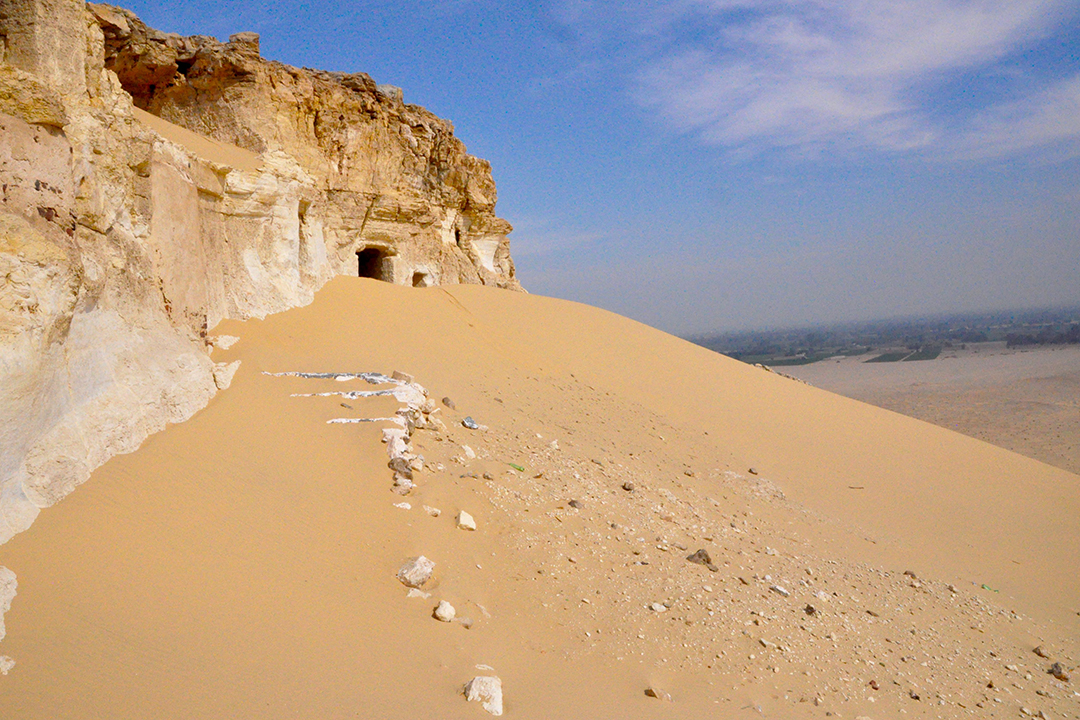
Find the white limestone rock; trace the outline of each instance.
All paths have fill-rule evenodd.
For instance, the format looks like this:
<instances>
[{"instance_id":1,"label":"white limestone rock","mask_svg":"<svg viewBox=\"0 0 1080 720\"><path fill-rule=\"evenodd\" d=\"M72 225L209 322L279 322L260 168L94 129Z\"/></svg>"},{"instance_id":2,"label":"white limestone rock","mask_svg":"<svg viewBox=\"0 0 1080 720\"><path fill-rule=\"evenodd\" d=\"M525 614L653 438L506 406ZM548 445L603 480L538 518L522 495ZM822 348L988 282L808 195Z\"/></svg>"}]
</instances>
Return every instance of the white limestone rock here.
<instances>
[{"instance_id":1,"label":"white limestone rock","mask_svg":"<svg viewBox=\"0 0 1080 720\"><path fill-rule=\"evenodd\" d=\"M466 511L460 511L457 518L457 528L462 530L471 531L475 531L477 528L474 518Z\"/></svg>"},{"instance_id":2,"label":"white limestone rock","mask_svg":"<svg viewBox=\"0 0 1080 720\"><path fill-rule=\"evenodd\" d=\"M10 609L11 603L16 594L17 586L17 582L15 573L5 567L0 566L0 640L3 640L6 634L3 618L5 613Z\"/></svg>"},{"instance_id":3,"label":"white limestone rock","mask_svg":"<svg viewBox=\"0 0 1080 720\"><path fill-rule=\"evenodd\" d=\"M434 610L433 615L436 619L442 622L452 622L456 615L456 610L449 602L442 600Z\"/></svg>"},{"instance_id":4,"label":"white limestone rock","mask_svg":"<svg viewBox=\"0 0 1080 720\"><path fill-rule=\"evenodd\" d=\"M472 702L479 701L484 710L494 716L501 716L503 712L502 691L501 680L496 676L476 676L465 685L464 692L467 701Z\"/></svg>"},{"instance_id":5,"label":"white limestone rock","mask_svg":"<svg viewBox=\"0 0 1080 720\"><path fill-rule=\"evenodd\" d=\"M214 383L219 390L224 390L229 388L235 374L240 367L241 361L238 360L231 363L218 363L214 365L213 372Z\"/></svg>"},{"instance_id":6,"label":"white limestone rock","mask_svg":"<svg viewBox=\"0 0 1080 720\"><path fill-rule=\"evenodd\" d=\"M397 574L398 579L406 586L414 588L421 588L430 578L435 567L435 563L422 555L415 558L411 558L402 565Z\"/></svg>"}]
</instances>

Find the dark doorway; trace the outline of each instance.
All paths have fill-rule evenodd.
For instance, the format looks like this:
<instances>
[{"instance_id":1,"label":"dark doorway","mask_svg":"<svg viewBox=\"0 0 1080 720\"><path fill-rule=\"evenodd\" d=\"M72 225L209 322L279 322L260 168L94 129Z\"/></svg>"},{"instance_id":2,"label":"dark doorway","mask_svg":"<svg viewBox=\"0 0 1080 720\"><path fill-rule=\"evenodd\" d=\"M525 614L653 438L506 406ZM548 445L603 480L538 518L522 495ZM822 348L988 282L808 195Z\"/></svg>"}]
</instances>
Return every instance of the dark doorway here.
<instances>
[{"instance_id":1,"label":"dark doorway","mask_svg":"<svg viewBox=\"0 0 1080 720\"><path fill-rule=\"evenodd\" d=\"M357 252L358 264L358 276L384 281L383 264L385 255L382 251L376 248L367 248Z\"/></svg>"}]
</instances>

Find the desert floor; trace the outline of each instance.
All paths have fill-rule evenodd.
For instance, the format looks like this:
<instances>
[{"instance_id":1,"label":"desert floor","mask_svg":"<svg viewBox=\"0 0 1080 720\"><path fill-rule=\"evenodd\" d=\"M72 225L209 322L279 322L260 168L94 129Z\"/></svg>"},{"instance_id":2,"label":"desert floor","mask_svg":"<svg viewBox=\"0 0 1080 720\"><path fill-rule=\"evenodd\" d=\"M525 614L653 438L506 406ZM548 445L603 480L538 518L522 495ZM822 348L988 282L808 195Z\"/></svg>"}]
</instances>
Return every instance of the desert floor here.
<instances>
[{"instance_id":1,"label":"desert floor","mask_svg":"<svg viewBox=\"0 0 1080 720\"><path fill-rule=\"evenodd\" d=\"M341 277L322 290L313 304L257 321L224 323L216 332L241 338L214 360L243 362L232 384L194 418L152 437L137 452L112 459L69 497L43 512L32 528L0 547L0 562L19 577L0 652L17 663L0 681L0 714L6 720L53 718L485 718L485 711L460 693L473 675L497 675L502 680L507 718L952 718L1080 717L1075 668L1080 649L1080 477L963 435L745 365L615 315L573 303L473 286L409 288ZM331 420L393 417L402 402L392 395L363 396L360 392L410 388L346 375L317 378L278 373L393 373L409 372L439 406L411 436L411 449L425 460L411 495L395 495L382 433L392 422L335 423ZM413 597L395 575L404 561L421 554L436 562L434 576ZM431 615L440 599L455 605L457 621L441 623ZM462 509L476 518L475 532L455 527ZM701 548L710 554L714 569L686 560ZM1047 673L1058 662L1066 681Z\"/></svg>"},{"instance_id":2,"label":"desert floor","mask_svg":"<svg viewBox=\"0 0 1080 720\"><path fill-rule=\"evenodd\" d=\"M1080 474L1080 346L1062 346L1007 350L1003 343L983 343L960 349L949 349L934 361L883 363L864 363L865 358L847 358L782 369L789 374L821 388L939 425Z\"/></svg>"}]
</instances>

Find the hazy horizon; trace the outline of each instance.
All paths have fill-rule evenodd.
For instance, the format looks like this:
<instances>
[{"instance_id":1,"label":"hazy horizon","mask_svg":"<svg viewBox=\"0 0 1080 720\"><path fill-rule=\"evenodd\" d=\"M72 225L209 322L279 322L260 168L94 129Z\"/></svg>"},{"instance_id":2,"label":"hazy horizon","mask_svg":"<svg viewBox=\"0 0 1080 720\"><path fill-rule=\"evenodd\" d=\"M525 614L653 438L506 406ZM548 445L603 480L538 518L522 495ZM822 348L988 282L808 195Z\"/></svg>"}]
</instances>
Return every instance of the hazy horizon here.
<instances>
[{"instance_id":1,"label":"hazy horizon","mask_svg":"<svg viewBox=\"0 0 1080 720\"><path fill-rule=\"evenodd\" d=\"M861 320L865 318L1080 304L1080 6L1066 0L884 0L830 3L813 0L655 0L635 4L601 0L501 3L485 0L375 2L329 5L194 0L181 6L141 0L123 4L159 30L222 37L244 29L261 33L263 56L295 65L361 72L404 89L405 98L451 120L471 152L492 162L500 196L498 212L515 225L511 247L523 285L532 292L587 302L677 334Z\"/></svg>"}]
</instances>

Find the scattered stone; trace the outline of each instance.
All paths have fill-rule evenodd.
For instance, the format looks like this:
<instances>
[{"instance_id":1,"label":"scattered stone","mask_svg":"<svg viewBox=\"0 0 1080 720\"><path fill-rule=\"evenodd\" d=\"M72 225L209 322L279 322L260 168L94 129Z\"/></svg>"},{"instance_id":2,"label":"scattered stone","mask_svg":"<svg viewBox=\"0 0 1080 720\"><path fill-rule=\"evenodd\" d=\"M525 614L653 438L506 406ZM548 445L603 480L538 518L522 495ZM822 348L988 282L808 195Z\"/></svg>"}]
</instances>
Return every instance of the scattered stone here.
<instances>
[{"instance_id":1,"label":"scattered stone","mask_svg":"<svg viewBox=\"0 0 1080 720\"><path fill-rule=\"evenodd\" d=\"M407 502L403 502L399 503L395 503L394 506L401 509L407 510L411 510L411 504Z\"/></svg>"},{"instance_id":2,"label":"scattered stone","mask_svg":"<svg viewBox=\"0 0 1080 720\"><path fill-rule=\"evenodd\" d=\"M917 579L917 577L915 573L914 572L910 570L905 570L907 571L904 571L903 575L907 576L913 579Z\"/></svg>"},{"instance_id":3,"label":"scattered stone","mask_svg":"<svg viewBox=\"0 0 1080 720\"><path fill-rule=\"evenodd\" d=\"M0 675L7 675L14 667L16 663L10 656L0 656Z\"/></svg>"},{"instance_id":4,"label":"scattered stone","mask_svg":"<svg viewBox=\"0 0 1080 720\"><path fill-rule=\"evenodd\" d=\"M395 370L391 375L391 379L403 383L410 384L414 382L414 377L410 374Z\"/></svg>"},{"instance_id":5,"label":"scattered stone","mask_svg":"<svg viewBox=\"0 0 1080 720\"><path fill-rule=\"evenodd\" d=\"M413 480L413 471L408 460L403 457L393 457L388 463L388 467L396 474L408 480Z\"/></svg>"},{"instance_id":6,"label":"scattered stone","mask_svg":"<svg viewBox=\"0 0 1080 720\"><path fill-rule=\"evenodd\" d=\"M469 446L463 444L462 449L465 457L470 460L475 459L477 456L474 450Z\"/></svg>"},{"instance_id":7,"label":"scattered stone","mask_svg":"<svg viewBox=\"0 0 1080 720\"><path fill-rule=\"evenodd\" d=\"M878 690L880 689L879 685L876 680L872 680L869 682L869 686L874 690Z\"/></svg>"},{"instance_id":8,"label":"scattered stone","mask_svg":"<svg viewBox=\"0 0 1080 720\"><path fill-rule=\"evenodd\" d=\"M456 404L448 397L443 397L441 401L443 405L452 410L456 410Z\"/></svg>"},{"instance_id":9,"label":"scattered stone","mask_svg":"<svg viewBox=\"0 0 1080 720\"><path fill-rule=\"evenodd\" d=\"M622 489L628 492L633 492L635 488L634 483L627 481L622 484Z\"/></svg>"},{"instance_id":10,"label":"scattered stone","mask_svg":"<svg viewBox=\"0 0 1080 720\"><path fill-rule=\"evenodd\" d=\"M560 448L557 440L553 440L550 444L549 442L549 448L553 450L559 450Z\"/></svg>"},{"instance_id":11,"label":"scattered stone","mask_svg":"<svg viewBox=\"0 0 1080 720\"><path fill-rule=\"evenodd\" d=\"M441 514L441 510L437 508L426 505L424 505L423 508L428 515L432 517L439 517Z\"/></svg>"},{"instance_id":12,"label":"scattered stone","mask_svg":"<svg viewBox=\"0 0 1080 720\"><path fill-rule=\"evenodd\" d=\"M758 472L756 468L752 467L748 469L749 474L754 475L758 475Z\"/></svg>"},{"instance_id":13,"label":"scattered stone","mask_svg":"<svg viewBox=\"0 0 1080 720\"><path fill-rule=\"evenodd\" d=\"M691 477L691 478L695 477L695 473L691 470L687 470L683 472L687 477Z\"/></svg>"},{"instance_id":14,"label":"scattered stone","mask_svg":"<svg viewBox=\"0 0 1080 720\"><path fill-rule=\"evenodd\" d=\"M416 598L427 599L431 597L431 593L425 592L416 588L412 588L408 591L407 596L409 598Z\"/></svg>"},{"instance_id":15,"label":"scattered stone","mask_svg":"<svg viewBox=\"0 0 1080 720\"><path fill-rule=\"evenodd\" d=\"M804 609L805 613L810 616L814 616L817 612L816 608L808 603Z\"/></svg>"},{"instance_id":16,"label":"scattered stone","mask_svg":"<svg viewBox=\"0 0 1080 720\"><path fill-rule=\"evenodd\" d=\"M475 422L471 416L466 416L461 422L462 425L467 428L473 430L479 430L479 425Z\"/></svg>"},{"instance_id":17,"label":"scattered stone","mask_svg":"<svg viewBox=\"0 0 1080 720\"><path fill-rule=\"evenodd\" d=\"M428 415L439 411L434 400L427 398L420 407L421 412Z\"/></svg>"},{"instance_id":18,"label":"scattered stone","mask_svg":"<svg viewBox=\"0 0 1080 720\"><path fill-rule=\"evenodd\" d=\"M414 457L409 462L409 466L411 470L415 473L422 471L424 466L424 462L423 458L419 457Z\"/></svg>"},{"instance_id":19,"label":"scattered stone","mask_svg":"<svg viewBox=\"0 0 1080 720\"><path fill-rule=\"evenodd\" d=\"M484 472L482 477L486 480L494 480L494 476L489 472Z\"/></svg>"},{"instance_id":20,"label":"scattered stone","mask_svg":"<svg viewBox=\"0 0 1080 720\"><path fill-rule=\"evenodd\" d=\"M671 701L671 697L669 693L660 689L649 687L643 692L646 696L664 701Z\"/></svg>"},{"instance_id":21,"label":"scattered stone","mask_svg":"<svg viewBox=\"0 0 1080 720\"><path fill-rule=\"evenodd\" d=\"M476 676L465 685L464 692L467 701L471 702L480 701L483 709L494 716L502 716L503 710L501 680L495 676Z\"/></svg>"},{"instance_id":22,"label":"scattered stone","mask_svg":"<svg viewBox=\"0 0 1080 720\"><path fill-rule=\"evenodd\" d=\"M476 524L474 519L468 512L460 511L457 518L457 528L468 531L476 531Z\"/></svg>"},{"instance_id":23,"label":"scattered stone","mask_svg":"<svg viewBox=\"0 0 1080 720\"><path fill-rule=\"evenodd\" d=\"M666 612L668 609L665 605L657 602L654 602L649 605L649 609L655 612L660 613Z\"/></svg>"},{"instance_id":24,"label":"scattered stone","mask_svg":"<svg viewBox=\"0 0 1080 720\"><path fill-rule=\"evenodd\" d=\"M434 562L421 555L415 558L411 558L402 565L397 574L398 579L406 586L414 588L419 588L423 586L431 576L435 566Z\"/></svg>"},{"instance_id":25,"label":"scattered stone","mask_svg":"<svg viewBox=\"0 0 1080 720\"><path fill-rule=\"evenodd\" d=\"M790 596L790 592L784 588L778 585L771 585L770 588L771 591L775 592L785 598Z\"/></svg>"},{"instance_id":26,"label":"scattered stone","mask_svg":"<svg viewBox=\"0 0 1080 720\"><path fill-rule=\"evenodd\" d=\"M455 608L448 602L443 599L433 611L433 617L442 622L449 622L453 621L456 615Z\"/></svg>"},{"instance_id":27,"label":"scattered stone","mask_svg":"<svg viewBox=\"0 0 1080 720\"><path fill-rule=\"evenodd\" d=\"M692 563L703 565L713 572L718 572L719 568L713 563L709 554L705 549L700 549L685 558Z\"/></svg>"},{"instance_id":28,"label":"scattered stone","mask_svg":"<svg viewBox=\"0 0 1080 720\"><path fill-rule=\"evenodd\" d=\"M1056 662L1048 669L1048 673L1060 681L1065 682L1069 682L1069 676L1060 662Z\"/></svg>"},{"instance_id":29,"label":"scattered stone","mask_svg":"<svg viewBox=\"0 0 1080 720\"><path fill-rule=\"evenodd\" d=\"M474 479L478 479L478 475L477 474L472 472L468 472L460 475L460 478L465 479L465 478Z\"/></svg>"},{"instance_id":30,"label":"scattered stone","mask_svg":"<svg viewBox=\"0 0 1080 720\"><path fill-rule=\"evenodd\" d=\"M438 432L446 432L447 428L444 422L440 419L436 417L432 417L429 421L431 427Z\"/></svg>"},{"instance_id":31,"label":"scattered stone","mask_svg":"<svg viewBox=\"0 0 1080 720\"><path fill-rule=\"evenodd\" d=\"M579 510L583 507L582 503L575 499L573 499L568 502L569 506Z\"/></svg>"},{"instance_id":32,"label":"scattered stone","mask_svg":"<svg viewBox=\"0 0 1080 720\"><path fill-rule=\"evenodd\" d=\"M917 701L920 700L920 696L916 691L912 689L913 690L909 690L908 695L910 698Z\"/></svg>"},{"instance_id":33,"label":"scattered stone","mask_svg":"<svg viewBox=\"0 0 1080 720\"><path fill-rule=\"evenodd\" d=\"M1049 659L1049 656L1043 647L1040 645L1033 649L1034 654L1040 657L1045 659Z\"/></svg>"}]
</instances>

